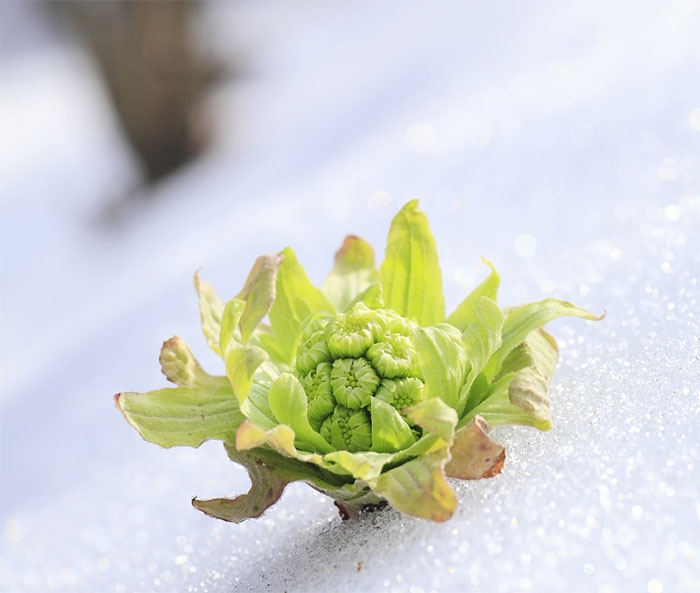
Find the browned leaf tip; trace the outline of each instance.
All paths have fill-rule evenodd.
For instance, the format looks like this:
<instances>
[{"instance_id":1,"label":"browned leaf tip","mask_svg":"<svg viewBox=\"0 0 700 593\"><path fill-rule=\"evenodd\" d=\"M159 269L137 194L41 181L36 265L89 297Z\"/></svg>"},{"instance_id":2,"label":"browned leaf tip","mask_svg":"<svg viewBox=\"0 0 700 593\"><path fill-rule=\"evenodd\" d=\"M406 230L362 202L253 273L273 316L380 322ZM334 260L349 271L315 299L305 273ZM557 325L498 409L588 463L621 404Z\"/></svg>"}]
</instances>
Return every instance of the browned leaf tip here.
<instances>
[{"instance_id":1,"label":"browned leaf tip","mask_svg":"<svg viewBox=\"0 0 700 593\"><path fill-rule=\"evenodd\" d=\"M346 504L338 500L334 500L334 505L338 508L339 514L342 520L345 521L353 519L357 519L359 516L359 512L356 508Z\"/></svg>"},{"instance_id":2,"label":"browned leaf tip","mask_svg":"<svg viewBox=\"0 0 700 593\"><path fill-rule=\"evenodd\" d=\"M477 415L472 421L457 432L451 450L451 460L444 466L447 476L465 479L491 478L501 472L505 461L505 448L500 444L490 438L487 433L489 427L485 420Z\"/></svg>"}]
</instances>

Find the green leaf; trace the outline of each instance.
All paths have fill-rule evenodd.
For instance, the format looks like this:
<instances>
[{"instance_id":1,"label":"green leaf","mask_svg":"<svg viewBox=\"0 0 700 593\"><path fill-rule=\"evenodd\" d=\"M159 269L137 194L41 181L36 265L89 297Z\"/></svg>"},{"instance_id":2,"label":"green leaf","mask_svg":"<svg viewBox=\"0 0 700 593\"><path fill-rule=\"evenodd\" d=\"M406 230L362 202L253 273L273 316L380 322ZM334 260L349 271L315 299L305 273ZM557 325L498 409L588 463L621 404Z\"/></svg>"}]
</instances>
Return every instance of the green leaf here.
<instances>
[{"instance_id":1,"label":"green leaf","mask_svg":"<svg viewBox=\"0 0 700 593\"><path fill-rule=\"evenodd\" d=\"M347 306L344 310L346 312L352 309L356 304L361 303L365 304L369 309L377 309L384 308L385 306L383 298L382 287L379 282L371 284L362 292L355 297Z\"/></svg>"},{"instance_id":2,"label":"green leaf","mask_svg":"<svg viewBox=\"0 0 700 593\"><path fill-rule=\"evenodd\" d=\"M393 406L372 396L370 404L370 410L372 429L372 451L383 453L393 453L409 446L416 440L409 426Z\"/></svg>"},{"instance_id":3,"label":"green leaf","mask_svg":"<svg viewBox=\"0 0 700 593\"><path fill-rule=\"evenodd\" d=\"M310 425L307 415L307 398L302 385L296 377L289 373L284 373L272 384L269 394L269 405L278 422L289 425L294 431L298 438L311 444L318 452L327 453L334 450Z\"/></svg>"},{"instance_id":4,"label":"green leaf","mask_svg":"<svg viewBox=\"0 0 700 593\"><path fill-rule=\"evenodd\" d=\"M237 297L245 302L245 308L240 318L239 324L242 344L247 344L253 332L268 313L275 299L275 288L277 272L283 260L283 256L279 254L264 255L257 258L250 272L243 288Z\"/></svg>"},{"instance_id":5,"label":"green leaf","mask_svg":"<svg viewBox=\"0 0 700 593\"><path fill-rule=\"evenodd\" d=\"M443 468L447 455L447 449L444 447L439 450L414 459L382 474L375 480L370 482L373 491L387 499L394 508L407 514L440 522L445 521L451 517L457 505L457 498L446 481Z\"/></svg>"},{"instance_id":6,"label":"green leaf","mask_svg":"<svg viewBox=\"0 0 700 593\"><path fill-rule=\"evenodd\" d=\"M491 262L482 257L482 261L491 269L491 274L459 304L455 311L447 318L446 322L456 327L461 331L464 331L475 316L475 309L481 297L487 297L495 302L497 299L497 294L500 281L499 275Z\"/></svg>"},{"instance_id":7,"label":"green leaf","mask_svg":"<svg viewBox=\"0 0 700 593\"><path fill-rule=\"evenodd\" d=\"M287 368L288 364L284 362L284 354L275 335L269 333L265 333L258 331L253 336L258 338L259 345L264 348L274 362Z\"/></svg>"},{"instance_id":8,"label":"green leaf","mask_svg":"<svg viewBox=\"0 0 700 593\"><path fill-rule=\"evenodd\" d=\"M490 478L501 472L505 459L505 448L488 437L489 427L485 420L479 416L475 416L470 422L456 433L450 450L451 456L445 467L445 471L448 476L463 479L471 479Z\"/></svg>"},{"instance_id":9,"label":"green leaf","mask_svg":"<svg viewBox=\"0 0 700 593\"><path fill-rule=\"evenodd\" d=\"M243 405L253 384L253 378L259 366L268 359L267 353L261 348L254 346L237 346L229 350L226 355L226 372L239 405Z\"/></svg>"},{"instance_id":10,"label":"green leaf","mask_svg":"<svg viewBox=\"0 0 700 593\"><path fill-rule=\"evenodd\" d=\"M164 342L159 359L162 371L168 380L181 387L210 386L228 385L228 378L213 376L205 372L187 345L181 338L175 336Z\"/></svg>"},{"instance_id":11,"label":"green leaf","mask_svg":"<svg viewBox=\"0 0 700 593\"><path fill-rule=\"evenodd\" d=\"M351 474L355 479L367 481L374 479L380 475L384 467L393 457L391 454L372 452L361 452L355 453L344 450L329 453L324 456L325 461L336 463Z\"/></svg>"},{"instance_id":12,"label":"green leaf","mask_svg":"<svg viewBox=\"0 0 700 593\"><path fill-rule=\"evenodd\" d=\"M439 435L426 433L414 443L408 447L391 455L391 459L387 462L387 466L396 467L403 463L412 459L444 448L445 442Z\"/></svg>"},{"instance_id":13,"label":"green leaf","mask_svg":"<svg viewBox=\"0 0 700 593\"><path fill-rule=\"evenodd\" d=\"M276 283L276 297L269 313L276 348L285 363L290 364L294 357L298 339L305 320L312 314L319 311L326 311L334 313L335 309L322 292L310 282L303 267L299 264L292 249L288 247L281 252L284 258L277 274Z\"/></svg>"},{"instance_id":14,"label":"green leaf","mask_svg":"<svg viewBox=\"0 0 700 593\"><path fill-rule=\"evenodd\" d=\"M490 358L501 344L501 335L504 322L504 314L495 302L488 297L483 296L478 299L473 310L473 315L464 332L462 338L470 368L465 382L462 388L457 409L460 416L469 403L469 391L476 379L488 362Z\"/></svg>"},{"instance_id":15,"label":"green leaf","mask_svg":"<svg viewBox=\"0 0 700 593\"><path fill-rule=\"evenodd\" d=\"M387 307L406 317L416 320L421 325L428 326L444 320L444 301L442 289L442 280L435 241L429 227L427 218L418 207L418 201L414 200L407 203L392 221L386 245L385 259L380 268L379 278L383 288L384 299Z\"/></svg>"},{"instance_id":16,"label":"green leaf","mask_svg":"<svg viewBox=\"0 0 700 593\"><path fill-rule=\"evenodd\" d=\"M504 320L504 314L496 303L488 297L481 297L475 307L473 317L462 334L462 338L467 354L468 359L471 365L470 374L471 382L479 374L491 357L501 344L501 337Z\"/></svg>"},{"instance_id":17,"label":"green leaf","mask_svg":"<svg viewBox=\"0 0 700 593\"><path fill-rule=\"evenodd\" d=\"M509 373L494 381L485 395L481 403L471 410L458 422L458 429L466 425L477 415L481 415L488 424L494 426L498 425L517 424L535 427L543 431L551 429L551 422L547 413L547 417L539 417L533 414L530 410L526 410L511 402L509 394L509 386L517 374Z\"/></svg>"},{"instance_id":18,"label":"green leaf","mask_svg":"<svg viewBox=\"0 0 700 593\"><path fill-rule=\"evenodd\" d=\"M512 350L505 358L498 373L493 379L496 380L507 374L512 374L535 364L534 358L531 353L531 348L527 346L525 342L523 342Z\"/></svg>"},{"instance_id":19,"label":"green leaf","mask_svg":"<svg viewBox=\"0 0 700 593\"><path fill-rule=\"evenodd\" d=\"M455 427L458 419L457 414L454 409L450 407L439 398L431 398L409 408L404 411L411 420L423 428L426 434L436 434L446 443L451 443L453 436Z\"/></svg>"},{"instance_id":20,"label":"green leaf","mask_svg":"<svg viewBox=\"0 0 700 593\"><path fill-rule=\"evenodd\" d=\"M303 467L298 465L301 474L306 474L310 477L322 475L324 480L338 480L338 476L348 477L351 473L337 464L326 461L327 456L314 452L306 452L296 447L296 436L294 431L288 424L279 424L267 431L255 425L251 422L245 419L237 429L235 445L237 450L242 451L262 448L264 444L268 445L278 453L285 457L281 467L295 466L296 462L304 463Z\"/></svg>"},{"instance_id":21,"label":"green leaf","mask_svg":"<svg viewBox=\"0 0 700 593\"><path fill-rule=\"evenodd\" d=\"M224 309L224 303L216 294L212 286L207 282L200 280L197 272L194 277L194 283L198 296L202 329L209 347L218 354L221 354L219 340L220 334L221 320Z\"/></svg>"},{"instance_id":22,"label":"green leaf","mask_svg":"<svg viewBox=\"0 0 700 593\"><path fill-rule=\"evenodd\" d=\"M485 368L484 373L490 378L496 375L507 355L534 330L559 317L566 316L578 317L590 320L601 320L605 314L597 316L568 302L550 298L541 301L514 307L509 310L502 330L502 343L500 347L494 354Z\"/></svg>"},{"instance_id":23,"label":"green leaf","mask_svg":"<svg viewBox=\"0 0 700 593\"><path fill-rule=\"evenodd\" d=\"M460 391L465 379L468 363L465 349L462 343L460 331L447 324L439 324L432 327L413 328L411 332L411 338L414 344L423 373L427 392L426 399L432 397L439 397L452 408L457 409L459 402Z\"/></svg>"},{"instance_id":24,"label":"green leaf","mask_svg":"<svg viewBox=\"0 0 700 593\"><path fill-rule=\"evenodd\" d=\"M396 466L419 456L443 449L451 440L457 420L456 412L438 398L433 398L403 411L416 423L423 428L424 434L420 439L406 447L394 453L356 452L338 451L324 455L324 461L334 461L346 469L357 479L368 481L379 475L385 466Z\"/></svg>"},{"instance_id":25,"label":"green leaf","mask_svg":"<svg viewBox=\"0 0 700 593\"><path fill-rule=\"evenodd\" d=\"M551 427L550 404L548 395L549 383L554 373L558 357L558 348L555 340L544 329L538 329L531 332L523 342L510 352L503 364L499 373L492 383L483 387L483 392L476 397L471 394L469 402L473 402L474 406L468 406L471 412L459 423L462 425L477 414L481 414L491 424L523 424L546 430Z\"/></svg>"},{"instance_id":26,"label":"green leaf","mask_svg":"<svg viewBox=\"0 0 700 593\"><path fill-rule=\"evenodd\" d=\"M324 281L323 291L333 305L339 310L344 310L358 295L364 291L376 280L377 272L375 267L374 252L370 244L356 236L350 235L345 238L342 247L336 252L334 268Z\"/></svg>"},{"instance_id":27,"label":"green leaf","mask_svg":"<svg viewBox=\"0 0 700 593\"><path fill-rule=\"evenodd\" d=\"M236 335L236 330L240 319L246 305L245 301L234 298L227 302L222 313L221 318L219 340L220 353L226 361L229 352L240 345L240 343Z\"/></svg>"},{"instance_id":28,"label":"green leaf","mask_svg":"<svg viewBox=\"0 0 700 593\"><path fill-rule=\"evenodd\" d=\"M181 446L197 447L207 440L215 439L233 443L238 426L243 422L244 418L234 397L230 385L224 384L218 386L169 388L143 393L124 392L115 395L115 403L126 419L141 435L144 439L164 447Z\"/></svg>"},{"instance_id":29,"label":"green leaf","mask_svg":"<svg viewBox=\"0 0 700 593\"><path fill-rule=\"evenodd\" d=\"M268 361L264 361L258 368L253 375L253 383L248 392L246 399L240 407L244 415L255 424L264 429L270 429L278 424L270 408L268 399L270 388L279 375L278 368Z\"/></svg>"}]
</instances>

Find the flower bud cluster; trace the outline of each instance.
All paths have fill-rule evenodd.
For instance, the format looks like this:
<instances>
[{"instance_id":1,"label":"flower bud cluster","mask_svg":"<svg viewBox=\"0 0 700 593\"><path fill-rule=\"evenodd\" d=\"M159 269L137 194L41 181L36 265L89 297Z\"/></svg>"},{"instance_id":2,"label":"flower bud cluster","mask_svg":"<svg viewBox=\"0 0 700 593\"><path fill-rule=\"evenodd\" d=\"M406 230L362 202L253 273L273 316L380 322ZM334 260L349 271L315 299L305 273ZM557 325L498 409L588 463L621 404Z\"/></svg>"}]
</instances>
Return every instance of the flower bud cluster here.
<instances>
[{"instance_id":1,"label":"flower bud cluster","mask_svg":"<svg viewBox=\"0 0 700 593\"><path fill-rule=\"evenodd\" d=\"M296 355L296 372L304 388L308 401L307 412L311 426L336 448L353 452L371 450L372 441L371 400L376 398L391 405L399 412L423 400L424 388L421 369L410 335L412 322L390 310L370 309L362 303L358 303L345 313L335 315L319 314L310 320L303 331Z\"/></svg>"}]
</instances>

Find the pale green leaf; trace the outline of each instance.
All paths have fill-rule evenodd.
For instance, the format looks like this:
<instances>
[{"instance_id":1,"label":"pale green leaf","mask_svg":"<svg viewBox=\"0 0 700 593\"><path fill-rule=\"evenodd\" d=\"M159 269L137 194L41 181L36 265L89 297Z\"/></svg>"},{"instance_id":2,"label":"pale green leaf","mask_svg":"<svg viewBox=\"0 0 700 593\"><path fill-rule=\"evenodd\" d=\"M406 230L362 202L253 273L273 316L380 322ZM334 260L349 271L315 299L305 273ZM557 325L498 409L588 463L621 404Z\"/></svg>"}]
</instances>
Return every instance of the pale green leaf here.
<instances>
[{"instance_id":1,"label":"pale green leaf","mask_svg":"<svg viewBox=\"0 0 700 593\"><path fill-rule=\"evenodd\" d=\"M439 450L444 447L445 442L438 434L430 433L424 433L424 435L407 448L392 454L391 459L387 462L392 466L396 466L404 462L431 452Z\"/></svg>"},{"instance_id":2,"label":"pale green leaf","mask_svg":"<svg viewBox=\"0 0 700 593\"><path fill-rule=\"evenodd\" d=\"M468 404L469 391L477 377L486 365L493 354L501 344L501 334L504 322L504 317L503 313L496 303L488 297L482 296L477 301L473 310L473 315L462 335L464 345L469 365L469 371L461 391L457 409L460 415Z\"/></svg>"},{"instance_id":3,"label":"pale green leaf","mask_svg":"<svg viewBox=\"0 0 700 593\"><path fill-rule=\"evenodd\" d=\"M376 480L370 482L373 491L387 499L393 507L406 514L439 522L445 521L451 517L457 505L457 499L445 478L443 467L447 456L447 450L445 445L442 449L419 457L381 474Z\"/></svg>"},{"instance_id":4,"label":"pale green leaf","mask_svg":"<svg viewBox=\"0 0 700 593\"><path fill-rule=\"evenodd\" d=\"M268 359L267 353L261 348L254 346L237 346L229 350L226 355L226 372L239 405L243 405L253 384L253 378L259 366Z\"/></svg>"},{"instance_id":5,"label":"pale green leaf","mask_svg":"<svg viewBox=\"0 0 700 593\"><path fill-rule=\"evenodd\" d=\"M385 307L383 296L381 283L376 282L369 285L364 291L359 294L349 303L345 309L345 311L352 309L357 303L362 303L371 309L379 309Z\"/></svg>"},{"instance_id":6,"label":"pale green leaf","mask_svg":"<svg viewBox=\"0 0 700 593\"><path fill-rule=\"evenodd\" d=\"M237 429L244 419L230 386L225 384L218 386L168 388L144 393L125 392L115 395L115 403L126 419L141 435L144 439L164 447L181 446L197 447L207 440L215 439L233 443Z\"/></svg>"},{"instance_id":7,"label":"pale green leaf","mask_svg":"<svg viewBox=\"0 0 700 593\"><path fill-rule=\"evenodd\" d=\"M454 409L445 404L441 398L430 398L403 411L412 421L423 428L425 434L436 434L447 443L452 441L453 436L458 417Z\"/></svg>"},{"instance_id":8,"label":"pale green leaf","mask_svg":"<svg viewBox=\"0 0 700 593\"><path fill-rule=\"evenodd\" d=\"M198 295L202 330L205 336L208 345L216 354L221 354L219 340L220 334L221 320L225 304L216 294L211 284L200 279L198 273L194 277L194 284Z\"/></svg>"},{"instance_id":9,"label":"pale green leaf","mask_svg":"<svg viewBox=\"0 0 700 593\"><path fill-rule=\"evenodd\" d=\"M257 337L258 344L267 351L273 361L281 366L287 367L289 366L284 359L284 349L281 348L277 339L272 333L255 332L255 337Z\"/></svg>"},{"instance_id":10,"label":"pale green leaf","mask_svg":"<svg viewBox=\"0 0 700 593\"><path fill-rule=\"evenodd\" d=\"M253 376L253 382L248 392L246 399L240 406L243 413L251 422L264 429L270 429L278 424L270 408L268 399L270 388L279 375L278 368L269 361L265 361L258 367Z\"/></svg>"},{"instance_id":11,"label":"pale green leaf","mask_svg":"<svg viewBox=\"0 0 700 593\"><path fill-rule=\"evenodd\" d=\"M435 241L429 227L427 218L418 206L418 201L414 200L407 203L392 221L387 241L384 261L380 267L379 278L383 288L384 300L387 307L425 326L444 321L444 301L442 289L442 279Z\"/></svg>"},{"instance_id":12,"label":"pale green leaf","mask_svg":"<svg viewBox=\"0 0 700 593\"><path fill-rule=\"evenodd\" d=\"M222 356L226 361L229 351L240 346L240 342L237 336L236 332L239 321L246 305L245 301L234 298L227 302L221 316L221 320L219 340L220 351Z\"/></svg>"},{"instance_id":13,"label":"pale green leaf","mask_svg":"<svg viewBox=\"0 0 700 593\"><path fill-rule=\"evenodd\" d=\"M325 280L323 286L323 291L333 305L339 310L343 310L360 294L367 289L369 285L375 281L377 276L373 248L365 241L358 236L348 235L335 256L335 264L332 271Z\"/></svg>"},{"instance_id":14,"label":"pale green leaf","mask_svg":"<svg viewBox=\"0 0 700 593\"><path fill-rule=\"evenodd\" d=\"M487 297L495 302L497 299L497 294L500 281L499 275L491 262L482 257L482 261L491 269L491 274L461 302L453 313L447 318L446 322L456 327L461 331L464 331L475 316L475 309L481 297Z\"/></svg>"},{"instance_id":15,"label":"pale green leaf","mask_svg":"<svg viewBox=\"0 0 700 593\"><path fill-rule=\"evenodd\" d=\"M245 308L241 315L239 322L242 343L247 345L253 332L268 313L275 299L277 271L283 260L283 256L279 254L264 255L257 258L250 272L243 288L236 298L245 301Z\"/></svg>"},{"instance_id":16,"label":"pale green leaf","mask_svg":"<svg viewBox=\"0 0 700 593\"><path fill-rule=\"evenodd\" d=\"M482 416L489 425L496 425L517 424L536 427L541 430L548 430L552 427L549 415L545 417L534 415L530 410L526 410L512 403L509 394L509 387L517 373L509 373L494 381L480 403L461 419L457 428L467 425L476 415Z\"/></svg>"},{"instance_id":17,"label":"pale green leaf","mask_svg":"<svg viewBox=\"0 0 700 593\"><path fill-rule=\"evenodd\" d=\"M510 352L504 361L499 373L490 385L485 380L484 376L480 375L481 382L479 394L473 387L468 404L469 414L464 418L470 418L479 412L491 424L524 424L537 427L542 430L548 430L551 424L549 399L548 395L549 383L554 373L558 357L558 348L555 340L544 329L538 329L531 332L523 342Z\"/></svg>"},{"instance_id":18,"label":"pale green leaf","mask_svg":"<svg viewBox=\"0 0 700 593\"><path fill-rule=\"evenodd\" d=\"M370 403L370 410L372 429L372 451L383 453L394 453L411 445L416 440L409 426L393 406L373 396Z\"/></svg>"},{"instance_id":19,"label":"pale green leaf","mask_svg":"<svg viewBox=\"0 0 700 593\"><path fill-rule=\"evenodd\" d=\"M329 453L324 456L324 461L336 463L350 473L355 479L368 481L374 479L380 475L384 467L394 457L390 454L373 452L361 452L355 453L344 450Z\"/></svg>"},{"instance_id":20,"label":"pale green leaf","mask_svg":"<svg viewBox=\"0 0 700 593\"><path fill-rule=\"evenodd\" d=\"M281 253L284 258L277 274L276 283L276 297L269 314L276 349L284 362L290 365L294 357L298 339L305 321L310 315L319 311L326 311L334 313L335 309L322 292L311 283L291 248L286 248Z\"/></svg>"},{"instance_id":21,"label":"pale green leaf","mask_svg":"<svg viewBox=\"0 0 700 593\"><path fill-rule=\"evenodd\" d=\"M312 476L319 469L340 476L350 476L350 472L334 461L330 462L326 460L327 456L314 452L310 452L299 449L296 444L298 440L293 429L288 424L279 424L267 431L257 426L245 419L239 427L236 436L235 447L240 451L260 448L264 445L268 445L287 459L313 465L304 470ZM325 479L330 479L326 473Z\"/></svg>"},{"instance_id":22,"label":"pale green leaf","mask_svg":"<svg viewBox=\"0 0 700 593\"><path fill-rule=\"evenodd\" d=\"M413 328L411 332L411 338L414 344L423 373L428 398L433 397L439 397L452 408L457 409L459 402L460 391L465 380L468 364L466 352L462 341L460 332L452 326L447 324L439 324L433 327Z\"/></svg>"},{"instance_id":23,"label":"pale green leaf","mask_svg":"<svg viewBox=\"0 0 700 593\"><path fill-rule=\"evenodd\" d=\"M485 374L489 377L495 377L507 355L534 330L540 328L552 320L564 316L578 317L590 320L600 320L605 315L597 316L568 302L549 298L540 301L511 308L508 312L502 331L502 344L492 357L484 370Z\"/></svg>"},{"instance_id":24,"label":"pale green leaf","mask_svg":"<svg viewBox=\"0 0 700 593\"><path fill-rule=\"evenodd\" d=\"M282 373L272 385L269 394L269 405L274 415L279 423L289 425L294 431L297 438L310 444L317 452L328 453L334 449L310 425L307 415L307 398L302 385L296 377L289 373Z\"/></svg>"},{"instance_id":25,"label":"pale green leaf","mask_svg":"<svg viewBox=\"0 0 700 593\"><path fill-rule=\"evenodd\" d=\"M507 374L512 374L535 364L534 359L531 353L531 348L524 342L513 349L505 358L498 373L494 378L494 381Z\"/></svg>"}]
</instances>

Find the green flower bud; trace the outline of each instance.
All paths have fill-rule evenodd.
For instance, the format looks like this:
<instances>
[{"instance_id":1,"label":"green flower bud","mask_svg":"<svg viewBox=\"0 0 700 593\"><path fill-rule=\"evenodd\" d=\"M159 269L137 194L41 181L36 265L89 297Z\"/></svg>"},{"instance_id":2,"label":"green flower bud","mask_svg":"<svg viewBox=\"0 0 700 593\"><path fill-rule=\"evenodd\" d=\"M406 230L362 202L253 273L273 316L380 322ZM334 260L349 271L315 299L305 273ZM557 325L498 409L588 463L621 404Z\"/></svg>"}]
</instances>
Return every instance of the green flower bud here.
<instances>
[{"instance_id":1,"label":"green flower bud","mask_svg":"<svg viewBox=\"0 0 700 593\"><path fill-rule=\"evenodd\" d=\"M359 451L370 450L372 443L372 398L377 397L400 412L424 399L423 373L410 334L414 323L391 310L369 308L365 303L358 303L345 313L332 316L325 313L312 317L302 331L295 364L297 373L307 397L307 414L309 423L326 441L339 450ZM413 422L404 417L409 426L414 426ZM420 429L416 429L416 439L420 434Z\"/></svg>"},{"instance_id":2,"label":"green flower bud","mask_svg":"<svg viewBox=\"0 0 700 593\"><path fill-rule=\"evenodd\" d=\"M368 348L382 337L386 330L386 323L378 312L370 309L362 303L358 303L347 314L340 314L330 320L323 330L332 358L357 357L364 355Z\"/></svg>"},{"instance_id":3,"label":"green flower bud","mask_svg":"<svg viewBox=\"0 0 700 593\"><path fill-rule=\"evenodd\" d=\"M323 330L318 330L302 343L300 345L297 353L296 364L297 373L304 374L316 368L319 363L323 362L327 362L332 360L324 334Z\"/></svg>"},{"instance_id":4,"label":"green flower bud","mask_svg":"<svg viewBox=\"0 0 700 593\"><path fill-rule=\"evenodd\" d=\"M365 410L352 410L339 404L331 415L323 421L320 431L321 436L339 450L347 450L351 452L368 451L371 446L371 425L369 413Z\"/></svg>"},{"instance_id":5,"label":"green flower bud","mask_svg":"<svg viewBox=\"0 0 700 593\"><path fill-rule=\"evenodd\" d=\"M324 329L333 316L325 312L321 312L312 316L303 329L301 336L302 341L306 340L318 331Z\"/></svg>"},{"instance_id":6,"label":"green flower bud","mask_svg":"<svg viewBox=\"0 0 700 593\"><path fill-rule=\"evenodd\" d=\"M336 405L336 401L332 395L331 382L331 364L328 362L321 362L313 370L303 377L302 382L307 398L308 403L307 412L310 423L315 430L319 430L322 422L332 413Z\"/></svg>"},{"instance_id":7,"label":"green flower bud","mask_svg":"<svg viewBox=\"0 0 700 593\"><path fill-rule=\"evenodd\" d=\"M411 326L415 324L408 319L389 309L377 309L376 312L380 314L386 325L389 332L399 334L406 337L410 335Z\"/></svg>"},{"instance_id":8,"label":"green flower bud","mask_svg":"<svg viewBox=\"0 0 700 593\"><path fill-rule=\"evenodd\" d=\"M380 379L370 363L365 358L344 358L335 360L332 366L330 382L335 399L341 404L352 409L359 409L369 405L371 396L376 392Z\"/></svg>"},{"instance_id":9,"label":"green flower bud","mask_svg":"<svg viewBox=\"0 0 700 593\"><path fill-rule=\"evenodd\" d=\"M420 374L420 367L414 347L408 337L395 333L388 333L378 342L372 345L367 352L366 356L380 376L388 378L403 377L411 375Z\"/></svg>"},{"instance_id":10,"label":"green flower bud","mask_svg":"<svg viewBox=\"0 0 700 593\"><path fill-rule=\"evenodd\" d=\"M319 363L332 360L324 334L324 328L328 323L329 316L325 315L317 315L311 319L302 332L301 339L297 350L296 361L296 367L297 371L300 375L304 375L316 368Z\"/></svg>"},{"instance_id":11,"label":"green flower bud","mask_svg":"<svg viewBox=\"0 0 700 593\"><path fill-rule=\"evenodd\" d=\"M413 377L397 379L383 379L376 393L377 398L390 404L400 412L404 409L414 405L424 400L424 384L420 379Z\"/></svg>"}]
</instances>

